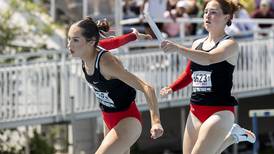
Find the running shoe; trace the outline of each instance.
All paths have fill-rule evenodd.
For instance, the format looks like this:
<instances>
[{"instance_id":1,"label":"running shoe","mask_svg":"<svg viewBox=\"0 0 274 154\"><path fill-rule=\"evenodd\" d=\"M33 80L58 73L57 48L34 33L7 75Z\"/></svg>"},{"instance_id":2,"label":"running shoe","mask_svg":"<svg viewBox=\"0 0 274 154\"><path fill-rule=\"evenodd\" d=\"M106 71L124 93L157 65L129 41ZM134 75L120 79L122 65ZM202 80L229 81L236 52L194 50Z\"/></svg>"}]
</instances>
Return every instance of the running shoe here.
<instances>
[{"instance_id":1,"label":"running shoe","mask_svg":"<svg viewBox=\"0 0 274 154\"><path fill-rule=\"evenodd\" d=\"M254 133L249 130L245 129L241 127L237 124L233 124L233 125L230 131L230 134L236 139L237 143L247 141L251 143L255 143L256 139L256 137Z\"/></svg>"}]
</instances>

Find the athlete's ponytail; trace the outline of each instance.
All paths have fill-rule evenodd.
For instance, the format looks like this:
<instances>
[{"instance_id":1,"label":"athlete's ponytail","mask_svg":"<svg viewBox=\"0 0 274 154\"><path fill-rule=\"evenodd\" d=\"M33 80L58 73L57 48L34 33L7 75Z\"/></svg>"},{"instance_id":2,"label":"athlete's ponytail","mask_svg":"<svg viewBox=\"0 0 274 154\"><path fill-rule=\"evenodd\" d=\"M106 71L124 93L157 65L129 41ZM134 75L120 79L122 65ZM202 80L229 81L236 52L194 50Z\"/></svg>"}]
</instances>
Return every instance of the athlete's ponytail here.
<instances>
[{"instance_id":1,"label":"athlete's ponytail","mask_svg":"<svg viewBox=\"0 0 274 154\"><path fill-rule=\"evenodd\" d=\"M110 25L106 18L105 18L101 20L98 20L97 22L97 26L99 29L99 31L108 32L110 28Z\"/></svg>"},{"instance_id":2,"label":"athlete's ponytail","mask_svg":"<svg viewBox=\"0 0 274 154\"><path fill-rule=\"evenodd\" d=\"M105 18L101 20L99 20L97 21L97 25L99 29L99 31L101 38L107 38L107 32L109 32L110 26L110 25L106 18Z\"/></svg>"}]
</instances>

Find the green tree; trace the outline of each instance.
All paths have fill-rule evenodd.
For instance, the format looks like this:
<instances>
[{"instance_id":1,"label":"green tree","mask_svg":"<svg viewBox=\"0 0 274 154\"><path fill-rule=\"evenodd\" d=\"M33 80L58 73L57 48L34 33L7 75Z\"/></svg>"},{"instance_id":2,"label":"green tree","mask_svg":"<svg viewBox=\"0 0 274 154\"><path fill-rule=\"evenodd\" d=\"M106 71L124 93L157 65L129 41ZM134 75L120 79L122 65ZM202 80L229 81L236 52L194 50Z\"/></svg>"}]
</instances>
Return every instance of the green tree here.
<instances>
[{"instance_id":1,"label":"green tree","mask_svg":"<svg viewBox=\"0 0 274 154\"><path fill-rule=\"evenodd\" d=\"M8 7L4 10L0 10L0 54L8 54L22 52L36 51L39 49L47 49L46 40L54 35L58 35L54 31L54 29L65 29L63 25L58 24L54 23L48 15L43 7L37 4L32 2L32 0L23 1L21 0L10 0L5 2L8 3ZM21 20L16 21L13 16L18 14L25 19L27 23L25 26L21 23L15 23ZM34 42L32 43L25 43L27 42Z\"/></svg>"},{"instance_id":2,"label":"green tree","mask_svg":"<svg viewBox=\"0 0 274 154\"><path fill-rule=\"evenodd\" d=\"M0 12L1 19L0 17L0 50L0 54L3 54L3 51L7 50L9 48L15 48L15 47L11 42L17 37L15 36L21 35L21 31L20 27L16 26L17 25L12 25L9 23L10 19L13 14L11 11L12 10L6 10L8 11Z\"/></svg>"},{"instance_id":3,"label":"green tree","mask_svg":"<svg viewBox=\"0 0 274 154\"><path fill-rule=\"evenodd\" d=\"M33 154L54 154L54 150L55 151L53 146L48 143L46 139L39 134L38 135L37 131L34 131L34 136L35 137L31 138L30 143L30 153Z\"/></svg>"}]
</instances>

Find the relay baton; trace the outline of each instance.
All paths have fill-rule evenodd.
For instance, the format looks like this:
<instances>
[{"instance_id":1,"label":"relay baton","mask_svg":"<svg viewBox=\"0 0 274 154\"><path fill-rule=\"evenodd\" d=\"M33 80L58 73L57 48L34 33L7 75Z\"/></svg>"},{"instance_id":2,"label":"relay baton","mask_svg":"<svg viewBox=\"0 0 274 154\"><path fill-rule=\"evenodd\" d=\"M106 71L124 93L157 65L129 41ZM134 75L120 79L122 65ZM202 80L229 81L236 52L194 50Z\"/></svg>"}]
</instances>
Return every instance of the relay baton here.
<instances>
[{"instance_id":1,"label":"relay baton","mask_svg":"<svg viewBox=\"0 0 274 154\"><path fill-rule=\"evenodd\" d=\"M144 16L149 25L154 33L156 37L160 42L160 44L163 40L164 42L164 39L161 32L160 31L155 23L152 19L148 12L144 12Z\"/></svg>"}]
</instances>

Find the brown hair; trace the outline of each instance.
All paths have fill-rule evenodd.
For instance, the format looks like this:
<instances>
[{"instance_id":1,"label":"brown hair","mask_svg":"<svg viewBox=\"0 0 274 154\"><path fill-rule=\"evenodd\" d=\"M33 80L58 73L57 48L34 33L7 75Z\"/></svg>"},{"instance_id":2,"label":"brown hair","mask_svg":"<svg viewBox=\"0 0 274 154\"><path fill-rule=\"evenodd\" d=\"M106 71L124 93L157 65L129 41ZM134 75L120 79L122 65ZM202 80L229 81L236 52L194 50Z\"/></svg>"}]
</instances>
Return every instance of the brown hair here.
<instances>
[{"instance_id":1,"label":"brown hair","mask_svg":"<svg viewBox=\"0 0 274 154\"><path fill-rule=\"evenodd\" d=\"M106 18L104 19L98 20L97 22L97 26L99 29L99 31L108 32L110 28L110 25Z\"/></svg>"},{"instance_id":2,"label":"brown hair","mask_svg":"<svg viewBox=\"0 0 274 154\"><path fill-rule=\"evenodd\" d=\"M75 24L79 27L82 28L82 32L83 38L84 36L87 41L91 41L92 40L96 42L95 44L95 48L96 47L99 41L100 36L99 31L99 29L97 25L90 16L86 17L82 20L81 20Z\"/></svg>"},{"instance_id":3,"label":"brown hair","mask_svg":"<svg viewBox=\"0 0 274 154\"><path fill-rule=\"evenodd\" d=\"M219 3L220 7L224 14L228 14L230 15L230 19L228 21L226 25L229 26L232 24L233 15L239 8L240 7L231 0L214 0L215 1ZM209 1L206 1L203 8L205 9L205 8L208 3L209 2L213 0L208 0Z\"/></svg>"},{"instance_id":4,"label":"brown hair","mask_svg":"<svg viewBox=\"0 0 274 154\"><path fill-rule=\"evenodd\" d=\"M99 29L99 33L102 39L103 38L107 38L106 32L107 33L109 31L110 27L110 25L106 18L102 19L97 21L97 26Z\"/></svg>"}]
</instances>

